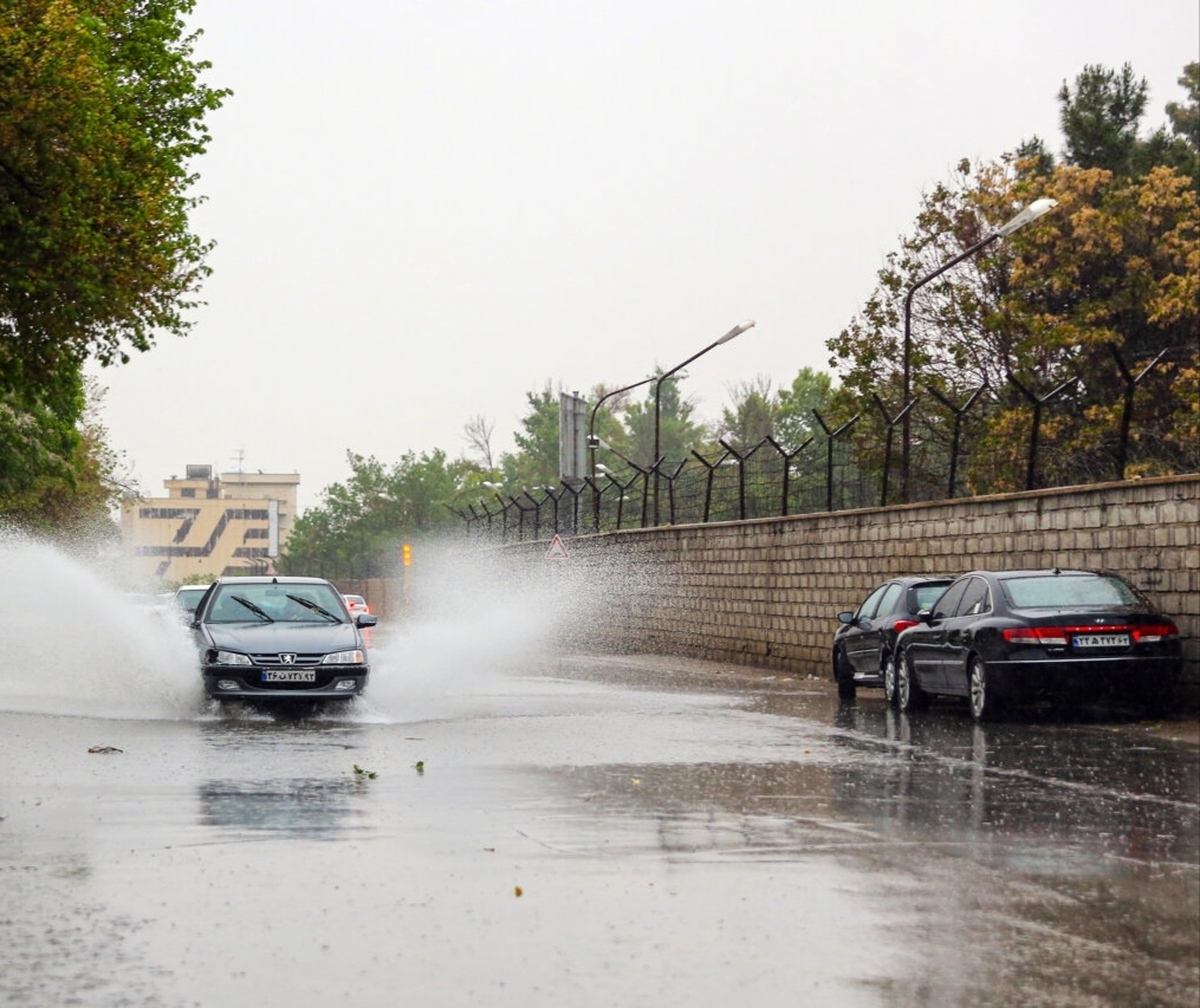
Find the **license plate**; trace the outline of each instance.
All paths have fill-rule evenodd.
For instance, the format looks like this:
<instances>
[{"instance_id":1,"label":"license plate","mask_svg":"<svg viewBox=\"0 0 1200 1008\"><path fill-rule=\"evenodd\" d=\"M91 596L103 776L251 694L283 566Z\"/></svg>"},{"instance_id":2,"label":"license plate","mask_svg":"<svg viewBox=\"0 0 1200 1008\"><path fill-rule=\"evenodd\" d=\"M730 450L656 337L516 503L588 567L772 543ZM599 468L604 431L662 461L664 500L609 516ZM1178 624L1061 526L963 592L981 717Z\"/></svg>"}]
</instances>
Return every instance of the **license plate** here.
<instances>
[{"instance_id":1,"label":"license plate","mask_svg":"<svg viewBox=\"0 0 1200 1008\"><path fill-rule=\"evenodd\" d=\"M1130 643L1129 634L1083 634L1072 637L1074 646L1078 648L1115 648L1128 647Z\"/></svg>"},{"instance_id":2,"label":"license plate","mask_svg":"<svg viewBox=\"0 0 1200 1008\"><path fill-rule=\"evenodd\" d=\"M261 677L263 682L315 682L315 670L309 669L269 669L262 672Z\"/></svg>"}]
</instances>

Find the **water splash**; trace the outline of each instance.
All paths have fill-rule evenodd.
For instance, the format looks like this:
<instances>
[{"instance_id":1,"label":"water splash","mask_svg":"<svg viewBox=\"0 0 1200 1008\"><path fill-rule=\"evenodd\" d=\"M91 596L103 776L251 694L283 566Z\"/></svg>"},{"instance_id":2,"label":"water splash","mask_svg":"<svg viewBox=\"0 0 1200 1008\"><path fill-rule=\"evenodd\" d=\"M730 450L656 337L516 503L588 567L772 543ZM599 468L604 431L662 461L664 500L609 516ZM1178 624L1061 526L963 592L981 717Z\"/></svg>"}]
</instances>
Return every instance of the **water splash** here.
<instances>
[{"instance_id":1,"label":"water splash","mask_svg":"<svg viewBox=\"0 0 1200 1008\"><path fill-rule=\"evenodd\" d=\"M98 568L71 557L55 547L10 530L0 531L0 611L4 613L0 636L0 710L70 716L154 720L194 718L205 706L193 648L183 625L166 608L151 608L102 574Z\"/></svg>"}]
</instances>

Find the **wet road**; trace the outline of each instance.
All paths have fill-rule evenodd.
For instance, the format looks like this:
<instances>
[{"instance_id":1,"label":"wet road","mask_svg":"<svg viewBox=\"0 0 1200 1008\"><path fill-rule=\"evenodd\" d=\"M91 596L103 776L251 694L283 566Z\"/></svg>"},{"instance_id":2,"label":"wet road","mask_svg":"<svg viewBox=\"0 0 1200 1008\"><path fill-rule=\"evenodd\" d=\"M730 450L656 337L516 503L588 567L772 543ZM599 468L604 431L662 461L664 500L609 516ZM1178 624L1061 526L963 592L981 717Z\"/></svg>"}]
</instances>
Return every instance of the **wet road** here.
<instances>
[{"instance_id":1,"label":"wet road","mask_svg":"<svg viewBox=\"0 0 1200 1008\"><path fill-rule=\"evenodd\" d=\"M1010 723L977 728L960 706L901 717L867 691L853 707L840 706L829 684L664 657L562 657L520 673L373 685L372 694L343 713L290 722L165 700L150 712L76 709L36 703L36 691L0 713L0 1002L17 1005L237 1005L752 1006L1190 1006L1200 1000L1200 771L1197 747L1122 723Z\"/></svg>"}]
</instances>

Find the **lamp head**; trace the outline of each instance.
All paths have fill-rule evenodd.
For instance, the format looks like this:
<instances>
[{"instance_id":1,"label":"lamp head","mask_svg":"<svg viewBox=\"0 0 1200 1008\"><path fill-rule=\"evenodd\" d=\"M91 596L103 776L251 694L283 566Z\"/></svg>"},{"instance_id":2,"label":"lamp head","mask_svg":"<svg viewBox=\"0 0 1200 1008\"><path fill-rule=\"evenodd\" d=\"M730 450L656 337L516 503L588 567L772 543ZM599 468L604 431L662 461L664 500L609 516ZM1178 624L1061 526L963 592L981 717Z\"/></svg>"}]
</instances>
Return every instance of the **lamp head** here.
<instances>
[{"instance_id":1,"label":"lamp head","mask_svg":"<svg viewBox=\"0 0 1200 1008\"><path fill-rule=\"evenodd\" d=\"M1047 213L1058 205L1058 201L1052 198L1042 198L1031 203L1010 220L997 229L996 234L1001 237L1009 235L1025 225Z\"/></svg>"},{"instance_id":2,"label":"lamp head","mask_svg":"<svg viewBox=\"0 0 1200 1008\"><path fill-rule=\"evenodd\" d=\"M753 320L745 320L735 326L717 341L717 345L723 344L731 340L742 333L755 326L756 322Z\"/></svg>"}]
</instances>

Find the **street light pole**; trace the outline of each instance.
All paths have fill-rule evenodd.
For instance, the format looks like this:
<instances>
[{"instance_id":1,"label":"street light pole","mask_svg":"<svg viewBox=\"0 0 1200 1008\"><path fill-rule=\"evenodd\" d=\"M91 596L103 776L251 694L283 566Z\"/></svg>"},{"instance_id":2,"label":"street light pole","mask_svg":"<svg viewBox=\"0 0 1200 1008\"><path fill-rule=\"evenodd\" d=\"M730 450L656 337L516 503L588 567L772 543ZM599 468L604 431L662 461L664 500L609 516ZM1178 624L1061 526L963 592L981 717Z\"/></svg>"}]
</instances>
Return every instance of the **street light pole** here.
<instances>
[{"instance_id":1,"label":"street light pole","mask_svg":"<svg viewBox=\"0 0 1200 1008\"><path fill-rule=\"evenodd\" d=\"M904 412L903 417L901 490L903 503L909 503L910 487L911 431L911 411L907 410L911 395L911 359L912 353L911 320L913 296L918 289L1000 238L1008 236L1020 228L1047 213L1058 205L1058 201L1051 198L1043 198L1033 202L996 230L966 250L919 279L908 288L904 304L904 327L902 373L903 388L901 408Z\"/></svg>"},{"instance_id":2,"label":"street light pole","mask_svg":"<svg viewBox=\"0 0 1200 1008\"><path fill-rule=\"evenodd\" d=\"M589 421L588 446L590 454L590 475L592 487L593 513L593 530L598 532L600 521L600 495L596 484L597 464L596 452L600 445L599 439L595 436L595 426L597 414L600 407L606 400L646 384L656 379L654 375L640 381L608 393L598 399L591 412Z\"/></svg>"},{"instance_id":3,"label":"street light pole","mask_svg":"<svg viewBox=\"0 0 1200 1008\"><path fill-rule=\"evenodd\" d=\"M722 336L678 365L658 377L655 384L654 397L655 408L654 413L654 458L652 463L654 474L654 524L658 526L660 519L659 496L659 464L661 460L660 449L660 393L662 382L689 364L718 346L728 342L755 325L755 320L745 320L732 328Z\"/></svg>"}]
</instances>

